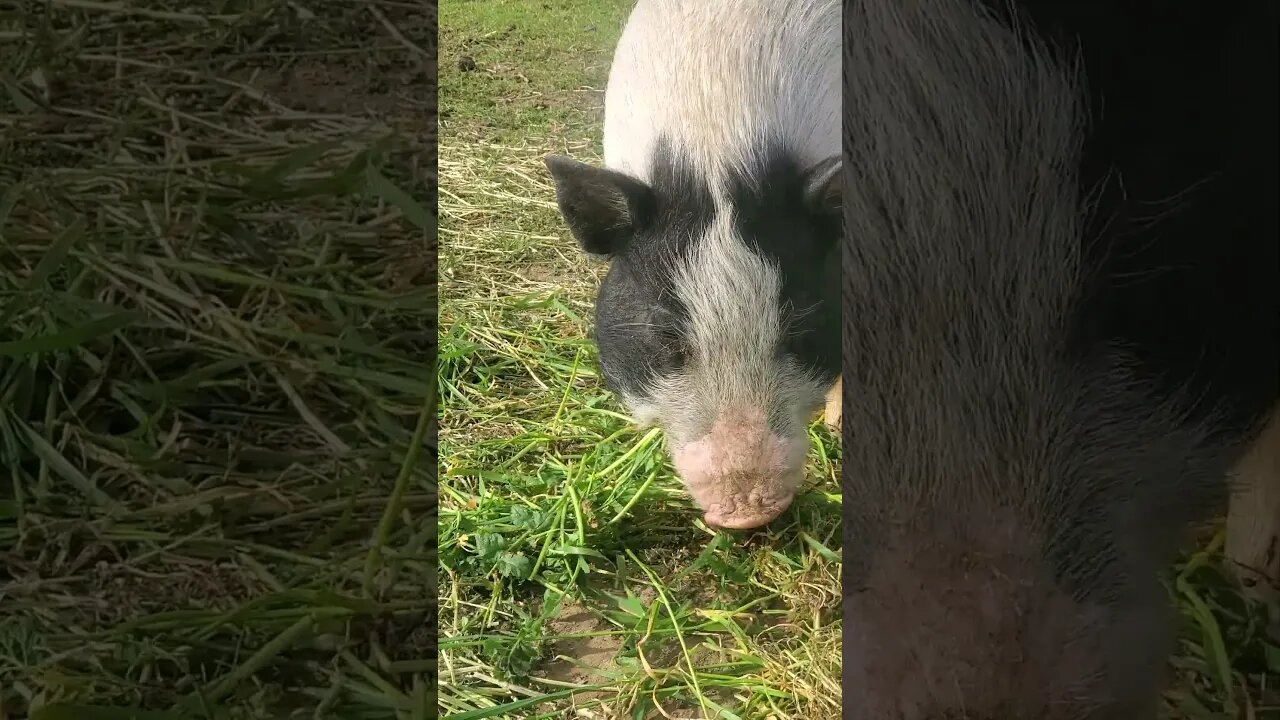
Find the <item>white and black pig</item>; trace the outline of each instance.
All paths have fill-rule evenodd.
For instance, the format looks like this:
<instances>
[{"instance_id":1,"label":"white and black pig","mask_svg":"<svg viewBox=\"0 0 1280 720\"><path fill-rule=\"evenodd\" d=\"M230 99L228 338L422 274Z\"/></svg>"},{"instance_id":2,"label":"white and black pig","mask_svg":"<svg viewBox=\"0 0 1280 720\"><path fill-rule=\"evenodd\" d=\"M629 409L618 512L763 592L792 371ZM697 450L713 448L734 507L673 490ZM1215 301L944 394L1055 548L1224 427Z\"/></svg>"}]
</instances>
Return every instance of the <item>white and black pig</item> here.
<instances>
[{"instance_id":1,"label":"white and black pig","mask_svg":"<svg viewBox=\"0 0 1280 720\"><path fill-rule=\"evenodd\" d=\"M611 260L596 302L595 335L603 378L641 424L662 427L679 476L713 528L744 529L765 525L787 509L801 484L808 447L807 427L840 372L839 279L839 215L841 6L837 0L639 0L617 46L606 90L603 169L556 155L546 158L564 220L585 252Z\"/></svg>"},{"instance_id":2,"label":"white and black pig","mask_svg":"<svg viewBox=\"0 0 1280 720\"><path fill-rule=\"evenodd\" d=\"M1255 527L1231 527L1240 558L1275 569L1280 493L1273 415L1280 390L1280 277L1277 253L1277 4L1271 0L1015 0L855 0L845 3L843 336L845 717L862 720L1151 720L1155 717L1174 625L1160 580L1189 524L1221 509L1237 467L1245 484L1232 506Z\"/></svg>"}]
</instances>

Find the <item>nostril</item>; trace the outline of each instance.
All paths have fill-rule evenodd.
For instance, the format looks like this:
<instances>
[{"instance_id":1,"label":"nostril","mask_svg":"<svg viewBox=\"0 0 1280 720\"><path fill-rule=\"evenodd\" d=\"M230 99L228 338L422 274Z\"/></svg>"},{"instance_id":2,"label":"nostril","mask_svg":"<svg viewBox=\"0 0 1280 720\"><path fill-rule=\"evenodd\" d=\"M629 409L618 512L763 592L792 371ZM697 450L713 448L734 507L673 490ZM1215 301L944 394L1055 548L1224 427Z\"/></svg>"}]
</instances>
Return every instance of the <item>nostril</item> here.
<instances>
[{"instance_id":1,"label":"nostril","mask_svg":"<svg viewBox=\"0 0 1280 720\"><path fill-rule=\"evenodd\" d=\"M720 531L738 531L753 530L769 524L775 517L771 514L755 514L731 516L717 516L709 514L704 516L704 521L710 528Z\"/></svg>"},{"instance_id":2,"label":"nostril","mask_svg":"<svg viewBox=\"0 0 1280 720\"><path fill-rule=\"evenodd\" d=\"M735 497L725 497L714 509L719 516L732 516L737 513L739 508Z\"/></svg>"}]
</instances>

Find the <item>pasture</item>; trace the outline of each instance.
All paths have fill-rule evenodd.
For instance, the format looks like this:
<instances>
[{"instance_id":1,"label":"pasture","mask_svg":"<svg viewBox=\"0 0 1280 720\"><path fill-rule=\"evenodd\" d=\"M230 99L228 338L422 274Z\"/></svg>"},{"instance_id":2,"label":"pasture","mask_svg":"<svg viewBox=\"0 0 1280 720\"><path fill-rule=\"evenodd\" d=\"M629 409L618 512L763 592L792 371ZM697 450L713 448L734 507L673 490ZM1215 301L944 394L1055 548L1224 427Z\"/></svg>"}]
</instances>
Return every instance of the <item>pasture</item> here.
<instances>
[{"instance_id":1,"label":"pasture","mask_svg":"<svg viewBox=\"0 0 1280 720\"><path fill-rule=\"evenodd\" d=\"M441 713L446 718L551 717L613 717L830 718L840 712L838 441L815 421L807 493L768 531L739 536L707 530L670 467L659 433L635 430L596 377L593 348L588 338L592 296L603 267L582 257L555 210L554 193L541 159L552 151L598 163L602 91L611 52L630 4L624 0L578 0L550 3L448 1L441 5L441 453Z\"/></svg>"},{"instance_id":2,"label":"pasture","mask_svg":"<svg viewBox=\"0 0 1280 720\"><path fill-rule=\"evenodd\" d=\"M435 392L435 8L401 3L187 3L0 3L0 718L186 720L201 718L426 718L435 709Z\"/></svg>"}]
</instances>

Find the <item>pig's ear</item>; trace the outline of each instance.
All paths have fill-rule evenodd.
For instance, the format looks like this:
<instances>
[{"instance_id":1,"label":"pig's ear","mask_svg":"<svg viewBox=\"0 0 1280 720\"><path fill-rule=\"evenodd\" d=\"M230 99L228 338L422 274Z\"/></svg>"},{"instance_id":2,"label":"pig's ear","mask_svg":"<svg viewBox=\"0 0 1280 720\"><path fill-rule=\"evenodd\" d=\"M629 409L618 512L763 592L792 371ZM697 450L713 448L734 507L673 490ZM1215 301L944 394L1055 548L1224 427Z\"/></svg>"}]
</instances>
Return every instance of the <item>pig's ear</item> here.
<instances>
[{"instance_id":1,"label":"pig's ear","mask_svg":"<svg viewBox=\"0 0 1280 720\"><path fill-rule=\"evenodd\" d=\"M544 161L556 185L557 202L563 218L584 251L590 255L608 257L622 249L630 239L653 203L652 190L641 181L620 172L588 165L560 155L549 155Z\"/></svg>"},{"instance_id":2,"label":"pig's ear","mask_svg":"<svg viewBox=\"0 0 1280 720\"><path fill-rule=\"evenodd\" d=\"M842 184L842 156L836 155L823 160L807 170L805 180L805 198L808 205L813 211L823 214L839 215L841 210Z\"/></svg>"}]
</instances>

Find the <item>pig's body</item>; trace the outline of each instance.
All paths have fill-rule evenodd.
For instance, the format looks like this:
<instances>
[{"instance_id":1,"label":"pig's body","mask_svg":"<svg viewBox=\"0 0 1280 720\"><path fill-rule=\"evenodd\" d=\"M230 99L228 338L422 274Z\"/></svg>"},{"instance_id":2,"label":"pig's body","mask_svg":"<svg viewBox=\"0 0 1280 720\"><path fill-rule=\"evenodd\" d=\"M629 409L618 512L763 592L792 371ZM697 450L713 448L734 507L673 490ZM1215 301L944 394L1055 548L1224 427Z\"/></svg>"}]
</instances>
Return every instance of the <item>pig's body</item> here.
<instances>
[{"instance_id":1,"label":"pig's body","mask_svg":"<svg viewBox=\"0 0 1280 720\"><path fill-rule=\"evenodd\" d=\"M1277 400L1276 76L1274 4L1265 2L1142 4L1126 2L1013 2L958 0L861 0L847 4L845 48L844 323L845 717L870 720L1147 720L1154 718L1172 633L1168 602L1158 580L1187 524L1222 506L1231 469Z\"/></svg>"},{"instance_id":2,"label":"pig's body","mask_svg":"<svg viewBox=\"0 0 1280 720\"><path fill-rule=\"evenodd\" d=\"M604 152L607 171L559 158L549 158L562 213L585 251L612 259L597 302L595 331L604 379L641 423L662 426L679 474L713 526L744 529L764 524L786 510L801 482L808 447L807 426L839 372L838 276L838 168L840 149L840 4L835 0L641 0L632 12L617 48L606 92Z\"/></svg>"}]
</instances>

